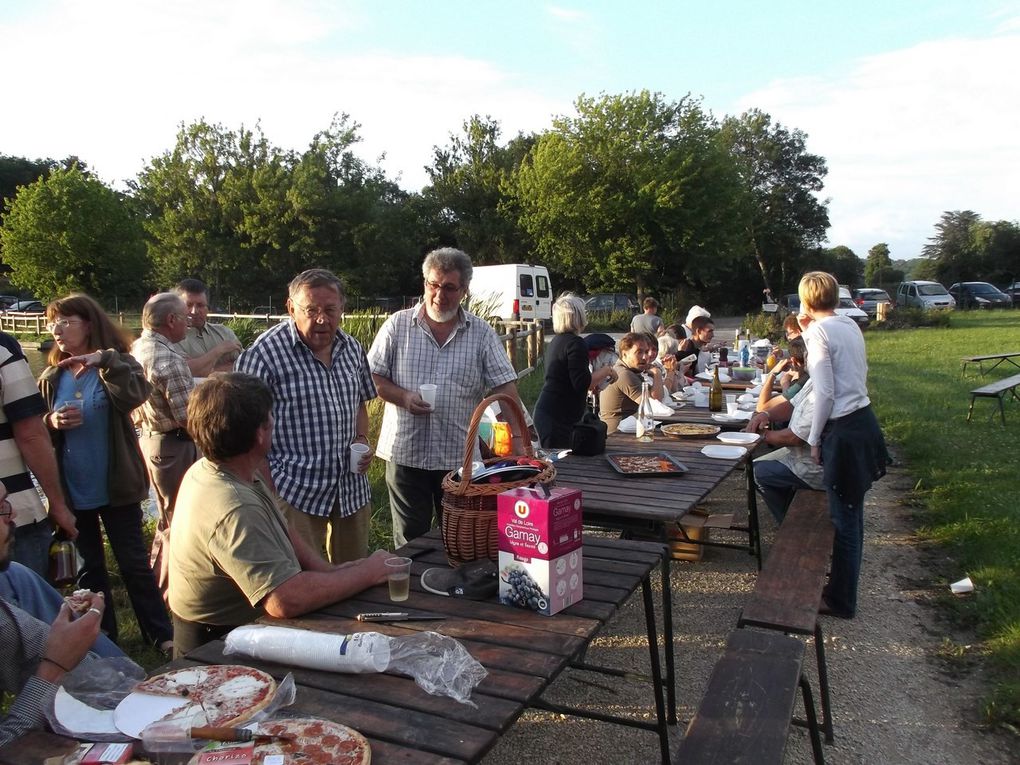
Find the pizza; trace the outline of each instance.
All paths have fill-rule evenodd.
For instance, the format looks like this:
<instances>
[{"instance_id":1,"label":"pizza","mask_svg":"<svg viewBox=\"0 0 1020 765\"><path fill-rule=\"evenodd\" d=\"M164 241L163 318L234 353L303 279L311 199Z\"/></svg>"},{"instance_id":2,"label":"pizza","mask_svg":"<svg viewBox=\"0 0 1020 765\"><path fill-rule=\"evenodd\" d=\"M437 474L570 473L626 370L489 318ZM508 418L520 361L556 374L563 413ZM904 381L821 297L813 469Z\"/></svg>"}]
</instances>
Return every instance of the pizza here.
<instances>
[{"instance_id":1,"label":"pizza","mask_svg":"<svg viewBox=\"0 0 1020 765\"><path fill-rule=\"evenodd\" d=\"M242 724L266 707L275 695L276 683L272 676L258 669L240 665L209 665L183 668L156 675L140 683L133 690L138 693L186 699L189 703L176 708L162 719L189 718L201 711L205 716L204 725L228 727Z\"/></svg>"},{"instance_id":2,"label":"pizza","mask_svg":"<svg viewBox=\"0 0 1020 765\"><path fill-rule=\"evenodd\" d=\"M718 434L721 429L717 426L713 425L690 423L676 423L661 426L661 431L663 434L671 437L709 437Z\"/></svg>"},{"instance_id":3,"label":"pizza","mask_svg":"<svg viewBox=\"0 0 1020 765\"><path fill-rule=\"evenodd\" d=\"M291 740L256 740L250 761L251 765L274 765L279 762L288 765L368 765L371 761L371 748L369 743L360 733L346 726L326 720L311 718L297 718L265 721L259 725L255 735L280 735L293 736ZM226 744L213 747L197 754L191 760L189 765L215 761L226 762L222 755L239 745ZM208 756L213 752L220 753L220 757L214 760Z\"/></svg>"},{"instance_id":4,"label":"pizza","mask_svg":"<svg viewBox=\"0 0 1020 765\"><path fill-rule=\"evenodd\" d=\"M629 474L676 474L686 472L686 467L676 461L664 453L653 453L651 454L619 454L607 455L607 459L622 473Z\"/></svg>"}]
</instances>

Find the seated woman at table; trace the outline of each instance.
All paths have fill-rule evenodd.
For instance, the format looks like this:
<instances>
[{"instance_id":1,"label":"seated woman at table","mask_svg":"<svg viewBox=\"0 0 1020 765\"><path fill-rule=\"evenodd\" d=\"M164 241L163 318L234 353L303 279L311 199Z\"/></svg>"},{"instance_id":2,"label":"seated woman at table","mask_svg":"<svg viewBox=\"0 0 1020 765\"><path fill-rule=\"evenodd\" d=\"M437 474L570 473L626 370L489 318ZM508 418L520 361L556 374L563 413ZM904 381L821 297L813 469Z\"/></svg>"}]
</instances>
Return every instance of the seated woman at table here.
<instances>
[{"instance_id":1,"label":"seated woman at table","mask_svg":"<svg viewBox=\"0 0 1020 765\"><path fill-rule=\"evenodd\" d=\"M639 333L628 333L619 341L620 359L614 367L618 378L600 393L599 417L607 424L609 433L615 432L622 420L636 413L641 399L643 380L651 380L646 374L657 349L653 350L647 335Z\"/></svg>"},{"instance_id":2,"label":"seated woman at table","mask_svg":"<svg viewBox=\"0 0 1020 765\"><path fill-rule=\"evenodd\" d=\"M859 327L850 318L834 313L839 301L837 280L831 274L815 271L803 275L798 290L804 319L800 321L807 348L807 366L813 382L815 405L808 441L814 461L822 465L830 515L835 530L830 579L823 592L823 608L820 612L851 619L856 611L858 584L862 560L864 527L863 510L864 498L873 481L885 474L888 457L882 432L870 404L867 388L867 363L864 339Z\"/></svg>"},{"instance_id":3,"label":"seated woman at table","mask_svg":"<svg viewBox=\"0 0 1020 765\"><path fill-rule=\"evenodd\" d=\"M763 412L778 406L784 401L791 401L803 387L809 377L806 368L806 344L802 338L797 337L790 341L788 357L780 360L764 377L755 411ZM780 386L780 392L773 392L777 378Z\"/></svg>"},{"instance_id":4,"label":"seated woman at table","mask_svg":"<svg viewBox=\"0 0 1020 765\"><path fill-rule=\"evenodd\" d=\"M584 414L588 392L599 387L603 381L615 378L613 367L603 367L593 374L589 367L588 348L580 336L587 324L586 312L583 300L568 292L557 299L552 307L552 319L555 335L545 352L545 380L534 409L534 422L542 448L569 448L574 425Z\"/></svg>"},{"instance_id":5,"label":"seated woman at table","mask_svg":"<svg viewBox=\"0 0 1020 765\"><path fill-rule=\"evenodd\" d=\"M658 350L657 357L650 366L650 371L659 377L662 383L662 391L660 399L666 398L687 384L686 379L680 370L677 358L677 351L679 344L676 338L665 332L656 338Z\"/></svg>"}]
</instances>

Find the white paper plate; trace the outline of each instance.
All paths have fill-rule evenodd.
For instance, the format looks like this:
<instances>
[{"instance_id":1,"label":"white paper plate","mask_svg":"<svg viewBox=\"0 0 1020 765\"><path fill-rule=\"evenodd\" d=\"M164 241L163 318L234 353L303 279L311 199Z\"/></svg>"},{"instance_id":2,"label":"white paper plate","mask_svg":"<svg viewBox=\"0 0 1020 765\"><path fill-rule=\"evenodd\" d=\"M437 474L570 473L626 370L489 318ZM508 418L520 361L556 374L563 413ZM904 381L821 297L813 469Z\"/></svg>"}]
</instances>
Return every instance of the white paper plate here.
<instances>
[{"instance_id":1,"label":"white paper plate","mask_svg":"<svg viewBox=\"0 0 1020 765\"><path fill-rule=\"evenodd\" d=\"M755 397L759 396L761 389L761 384L757 384L752 387L747 389L747 393Z\"/></svg>"},{"instance_id":2,"label":"white paper plate","mask_svg":"<svg viewBox=\"0 0 1020 765\"><path fill-rule=\"evenodd\" d=\"M709 372L702 372L695 375L696 378L702 380L710 382L714 380L714 375ZM731 380L729 376L722 373L719 374L720 383L729 383Z\"/></svg>"},{"instance_id":3,"label":"white paper plate","mask_svg":"<svg viewBox=\"0 0 1020 765\"><path fill-rule=\"evenodd\" d=\"M738 403L755 403L758 397L748 393L738 395L737 400Z\"/></svg>"},{"instance_id":4,"label":"white paper plate","mask_svg":"<svg viewBox=\"0 0 1020 765\"><path fill-rule=\"evenodd\" d=\"M114 711L114 723L121 732L134 738L141 738L141 734L145 727L154 722L165 718L173 712L178 712L181 717L198 716L199 720L192 723L196 725L204 725L206 718L199 705L184 697L162 696L134 692L123 698Z\"/></svg>"},{"instance_id":5,"label":"white paper plate","mask_svg":"<svg viewBox=\"0 0 1020 765\"><path fill-rule=\"evenodd\" d=\"M716 436L718 440L725 444L736 445L749 445L757 442L760 437L760 434L741 432L722 432Z\"/></svg>"},{"instance_id":6,"label":"white paper plate","mask_svg":"<svg viewBox=\"0 0 1020 765\"><path fill-rule=\"evenodd\" d=\"M726 413L716 413L711 415L712 419L717 422L726 423L736 423L749 421L753 412L747 411L739 411L734 415L730 415Z\"/></svg>"},{"instance_id":7,"label":"white paper plate","mask_svg":"<svg viewBox=\"0 0 1020 765\"><path fill-rule=\"evenodd\" d=\"M702 448L701 453L710 458L723 459L737 459L743 456L747 451L745 447L740 446L718 445L707 445Z\"/></svg>"},{"instance_id":8,"label":"white paper plate","mask_svg":"<svg viewBox=\"0 0 1020 765\"><path fill-rule=\"evenodd\" d=\"M105 710L94 708L80 701L72 696L61 686L57 690L54 702L54 714L61 725L71 733L83 737L93 737L97 734L116 734L120 732L114 721L114 710Z\"/></svg>"},{"instance_id":9,"label":"white paper plate","mask_svg":"<svg viewBox=\"0 0 1020 765\"><path fill-rule=\"evenodd\" d=\"M618 427L618 431L624 433L635 434L637 422L633 415L621 421ZM658 427L661 423L661 421L654 421L654 427Z\"/></svg>"},{"instance_id":10,"label":"white paper plate","mask_svg":"<svg viewBox=\"0 0 1020 765\"><path fill-rule=\"evenodd\" d=\"M678 391L671 394L672 399L677 402L683 402L687 400L693 396L693 394L689 394L683 391Z\"/></svg>"}]
</instances>

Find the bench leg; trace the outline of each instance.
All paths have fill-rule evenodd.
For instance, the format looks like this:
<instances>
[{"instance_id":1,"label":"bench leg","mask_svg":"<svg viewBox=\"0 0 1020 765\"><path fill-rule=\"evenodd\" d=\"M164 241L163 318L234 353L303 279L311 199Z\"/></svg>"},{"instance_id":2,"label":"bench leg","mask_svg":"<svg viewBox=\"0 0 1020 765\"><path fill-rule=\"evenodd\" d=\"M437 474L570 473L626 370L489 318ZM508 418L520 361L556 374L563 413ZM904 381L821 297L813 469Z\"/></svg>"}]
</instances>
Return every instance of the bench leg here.
<instances>
[{"instance_id":1,"label":"bench leg","mask_svg":"<svg viewBox=\"0 0 1020 765\"><path fill-rule=\"evenodd\" d=\"M825 734L826 743L832 744L834 740L834 729L832 717L830 693L827 672L827 666L821 625L816 622L815 635L816 660L818 667L820 697L822 712L822 722Z\"/></svg>"},{"instance_id":2,"label":"bench leg","mask_svg":"<svg viewBox=\"0 0 1020 765\"><path fill-rule=\"evenodd\" d=\"M824 754L822 748L810 685L805 677L802 673L799 679L799 684L801 689L809 735L812 747L814 762L818 765L824 765Z\"/></svg>"},{"instance_id":3,"label":"bench leg","mask_svg":"<svg viewBox=\"0 0 1020 765\"><path fill-rule=\"evenodd\" d=\"M745 465L745 472L747 484L748 528L750 551L756 558L757 568L760 573L762 566L762 557L756 488L753 473L753 462L749 460Z\"/></svg>"},{"instance_id":4,"label":"bench leg","mask_svg":"<svg viewBox=\"0 0 1020 765\"><path fill-rule=\"evenodd\" d=\"M976 398L974 395L972 395L968 412L967 420L965 421L970 422Z\"/></svg>"},{"instance_id":5,"label":"bench leg","mask_svg":"<svg viewBox=\"0 0 1020 765\"><path fill-rule=\"evenodd\" d=\"M661 564L662 600L665 664L665 683L668 724L677 725L676 706L676 687L674 641L672 611L672 601L670 576L671 570L671 552L667 543L664 548Z\"/></svg>"},{"instance_id":6,"label":"bench leg","mask_svg":"<svg viewBox=\"0 0 1020 765\"><path fill-rule=\"evenodd\" d=\"M655 700L657 726L660 742L661 760L664 765L669 765L670 761L669 740L666 713L663 695L673 689L673 679L671 675L668 684L664 684L661 670L653 601L650 579L646 577L642 582L642 595L646 617L646 627L648 636L653 689ZM672 637L671 630L666 630L664 625L667 663L672 655ZM668 549L664 549L663 560L669 563Z\"/></svg>"},{"instance_id":7,"label":"bench leg","mask_svg":"<svg viewBox=\"0 0 1020 765\"><path fill-rule=\"evenodd\" d=\"M1005 426L1004 409L1003 402L1004 394L998 396L998 402L1000 414L1001 422L1002 425Z\"/></svg>"}]
</instances>

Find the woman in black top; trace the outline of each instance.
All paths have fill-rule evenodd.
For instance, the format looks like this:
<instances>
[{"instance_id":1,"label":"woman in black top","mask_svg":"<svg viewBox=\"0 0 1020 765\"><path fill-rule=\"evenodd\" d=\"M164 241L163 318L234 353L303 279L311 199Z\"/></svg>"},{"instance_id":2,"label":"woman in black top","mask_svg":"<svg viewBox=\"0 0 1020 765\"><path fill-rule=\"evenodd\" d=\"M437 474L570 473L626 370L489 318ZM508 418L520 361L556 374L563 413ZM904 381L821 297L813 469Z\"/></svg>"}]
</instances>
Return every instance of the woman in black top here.
<instances>
[{"instance_id":1,"label":"woman in black top","mask_svg":"<svg viewBox=\"0 0 1020 765\"><path fill-rule=\"evenodd\" d=\"M586 311L582 299L567 292L555 301L552 311L553 329L556 334L545 351L545 376L544 385L535 407L534 422L543 448L569 448L573 426L584 414L588 391L599 385L603 379L616 377L611 367L600 370L593 377L589 365L588 350L580 334L587 325Z\"/></svg>"}]
</instances>

